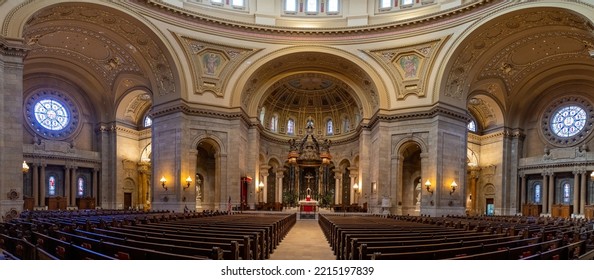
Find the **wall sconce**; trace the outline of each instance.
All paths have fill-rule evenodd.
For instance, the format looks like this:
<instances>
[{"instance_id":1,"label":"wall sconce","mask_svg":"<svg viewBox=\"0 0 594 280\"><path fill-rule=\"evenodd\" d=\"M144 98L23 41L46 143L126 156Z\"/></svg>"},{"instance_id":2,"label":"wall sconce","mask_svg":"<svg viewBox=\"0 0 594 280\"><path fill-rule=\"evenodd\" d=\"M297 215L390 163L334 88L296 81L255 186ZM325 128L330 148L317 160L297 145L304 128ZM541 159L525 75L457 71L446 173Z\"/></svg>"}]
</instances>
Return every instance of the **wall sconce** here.
<instances>
[{"instance_id":1,"label":"wall sconce","mask_svg":"<svg viewBox=\"0 0 594 280\"><path fill-rule=\"evenodd\" d=\"M354 191L355 193L359 193L360 189L359 191L359 187L357 183L356 182L353 186Z\"/></svg>"},{"instance_id":2,"label":"wall sconce","mask_svg":"<svg viewBox=\"0 0 594 280\"><path fill-rule=\"evenodd\" d=\"M590 176L593 181L594 181L594 172L593 170Z\"/></svg>"},{"instance_id":3,"label":"wall sconce","mask_svg":"<svg viewBox=\"0 0 594 280\"><path fill-rule=\"evenodd\" d=\"M186 179L187 186L184 187L184 191L189 188L192 181L191 177L189 175Z\"/></svg>"},{"instance_id":4,"label":"wall sconce","mask_svg":"<svg viewBox=\"0 0 594 280\"><path fill-rule=\"evenodd\" d=\"M168 189L165 185L167 180L166 180L164 176L162 176L162 178L160 180L161 183L163 188L167 191Z\"/></svg>"},{"instance_id":5,"label":"wall sconce","mask_svg":"<svg viewBox=\"0 0 594 280\"><path fill-rule=\"evenodd\" d=\"M27 173L29 171L29 167L27 163L25 162L27 161L23 161L22 167L22 171L23 173ZM594 172L593 173L594 175Z\"/></svg>"},{"instance_id":6,"label":"wall sconce","mask_svg":"<svg viewBox=\"0 0 594 280\"><path fill-rule=\"evenodd\" d=\"M433 194L433 190L431 190L431 181L430 183L429 178L425 183L425 185L427 192L431 193L432 194Z\"/></svg>"},{"instance_id":7,"label":"wall sconce","mask_svg":"<svg viewBox=\"0 0 594 280\"><path fill-rule=\"evenodd\" d=\"M450 187L451 189L450 194L451 196L453 192L455 192L457 186L458 186L456 182L455 183L455 179L451 184Z\"/></svg>"}]
</instances>

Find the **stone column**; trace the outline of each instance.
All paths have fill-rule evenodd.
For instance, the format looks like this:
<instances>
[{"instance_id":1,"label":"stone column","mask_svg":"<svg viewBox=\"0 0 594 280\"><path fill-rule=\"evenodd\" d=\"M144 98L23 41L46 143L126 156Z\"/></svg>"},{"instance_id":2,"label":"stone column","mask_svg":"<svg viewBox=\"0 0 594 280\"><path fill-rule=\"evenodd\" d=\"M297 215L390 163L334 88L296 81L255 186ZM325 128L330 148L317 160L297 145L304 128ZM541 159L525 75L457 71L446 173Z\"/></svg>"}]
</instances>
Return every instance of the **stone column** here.
<instances>
[{"instance_id":1,"label":"stone column","mask_svg":"<svg viewBox=\"0 0 594 280\"><path fill-rule=\"evenodd\" d=\"M357 195L353 187L355 183L357 183L357 185L359 185L358 182L356 182L356 180L358 176L357 168L353 167L349 167L350 175L349 174L350 180L350 181L349 187L351 196L350 194L351 199L350 200L350 204L357 203L358 203ZM359 188L361 187L360 185Z\"/></svg>"},{"instance_id":2,"label":"stone column","mask_svg":"<svg viewBox=\"0 0 594 280\"><path fill-rule=\"evenodd\" d=\"M71 200L70 206L76 206L77 186L77 178L76 173L77 167L72 167L71 170L71 183L70 202Z\"/></svg>"},{"instance_id":3,"label":"stone column","mask_svg":"<svg viewBox=\"0 0 594 280\"><path fill-rule=\"evenodd\" d=\"M578 214L580 209L579 200L580 188L578 183L580 178L579 175L582 172L578 171L574 171L573 173L574 175L573 194L573 214L576 215Z\"/></svg>"},{"instance_id":4,"label":"stone column","mask_svg":"<svg viewBox=\"0 0 594 280\"><path fill-rule=\"evenodd\" d=\"M71 174L71 170L69 166L67 165L65 166L64 167L64 196L68 197L67 198L67 204L68 206L72 206L71 199L72 198L71 193L71 179L70 181Z\"/></svg>"},{"instance_id":5,"label":"stone column","mask_svg":"<svg viewBox=\"0 0 594 280\"><path fill-rule=\"evenodd\" d=\"M587 192L587 171L584 170L581 174L580 189L579 211L579 214L584 215L585 215L585 206L587 202L587 196L586 198ZM574 208L577 207L574 204Z\"/></svg>"},{"instance_id":6,"label":"stone column","mask_svg":"<svg viewBox=\"0 0 594 280\"><path fill-rule=\"evenodd\" d=\"M337 168L334 170L335 176L335 204L342 204L342 187L341 189L342 183L342 172L341 174L340 170L335 170L339 168Z\"/></svg>"},{"instance_id":7,"label":"stone column","mask_svg":"<svg viewBox=\"0 0 594 280\"><path fill-rule=\"evenodd\" d=\"M526 174L522 173L521 175L520 173L521 178L520 195L520 206L519 204L520 209L526 202L527 204L527 188L526 183L527 185L527 179Z\"/></svg>"},{"instance_id":8,"label":"stone column","mask_svg":"<svg viewBox=\"0 0 594 280\"><path fill-rule=\"evenodd\" d=\"M47 165L44 163L42 163L40 167L40 189L39 206L45 206L45 201L47 185L45 173L45 169Z\"/></svg>"},{"instance_id":9,"label":"stone column","mask_svg":"<svg viewBox=\"0 0 594 280\"><path fill-rule=\"evenodd\" d=\"M470 202L470 206L466 208L470 208L470 213L473 214L477 213L477 203L478 199L477 190L477 185L479 177L479 174L480 168L476 167L471 167L470 170L470 174L469 178L470 182L469 193L472 198Z\"/></svg>"},{"instance_id":10,"label":"stone column","mask_svg":"<svg viewBox=\"0 0 594 280\"><path fill-rule=\"evenodd\" d=\"M542 193L542 197L541 201L542 205L542 213L549 213L548 204L548 174L545 170L542 174L543 178L542 189L541 187Z\"/></svg>"},{"instance_id":11,"label":"stone column","mask_svg":"<svg viewBox=\"0 0 594 280\"><path fill-rule=\"evenodd\" d=\"M24 122L23 111L23 62L28 50L26 46L21 39L9 38L0 35L0 146L0 221L3 221L4 214L14 209L18 212L22 212L24 201L22 195L15 199L7 199L6 194L14 188L18 193L23 194L23 175L22 171L23 155L23 127Z\"/></svg>"},{"instance_id":12,"label":"stone column","mask_svg":"<svg viewBox=\"0 0 594 280\"><path fill-rule=\"evenodd\" d=\"M554 204L555 193L554 189L555 187L554 172L550 172L549 176L548 187L549 191L548 192L548 206L549 212L547 213L551 213L552 209L552 205Z\"/></svg>"},{"instance_id":13,"label":"stone column","mask_svg":"<svg viewBox=\"0 0 594 280\"><path fill-rule=\"evenodd\" d=\"M95 206L99 206L97 204L98 198L97 200L98 192L98 169L96 168L93 169L92 189L92 196L94 200L95 198Z\"/></svg>"},{"instance_id":14,"label":"stone column","mask_svg":"<svg viewBox=\"0 0 594 280\"><path fill-rule=\"evenodd\" d=\"M39 196L39 166L36 162L31 164L32 168L32 176L33 192L34 202L34 206L39 206L40 197Z\"/></svg>"},{"instance_id":15,"label":"stone column","mask_svg":"<svg viewBox=\"0 0 594 280\"><path fill-rule=\"evenodd\" d=\"M276 186L276 197L275 202L279 202L281 203L283 202L282 197L283 191L283 187L282 183L283 181L285 168L278 168L276 174L277 181Z\"/></svg>"}]
</instances>

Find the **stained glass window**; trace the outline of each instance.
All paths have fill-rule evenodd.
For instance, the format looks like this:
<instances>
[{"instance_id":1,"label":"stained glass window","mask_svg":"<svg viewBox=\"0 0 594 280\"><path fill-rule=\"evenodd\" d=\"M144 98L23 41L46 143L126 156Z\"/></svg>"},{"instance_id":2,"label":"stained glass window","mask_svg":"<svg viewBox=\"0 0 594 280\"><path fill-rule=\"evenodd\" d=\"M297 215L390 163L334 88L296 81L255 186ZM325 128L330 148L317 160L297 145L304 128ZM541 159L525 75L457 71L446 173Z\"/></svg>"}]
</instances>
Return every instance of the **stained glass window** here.
<instances>
[{"instance_id":1,"label":"stained glass window","mask_svg":"<svg viewBox=\"0 0 594 280\"><path fill-rule=\"evenodd\" d=\"M306 0L306 8L305 8L307 13L314 13L318 12L318 0Z\"/></svg>"},{"instance_id":2,"label":"stained glass window","mask_svg":"<svg viewBox=\"0 0 594 280\"><path fill-rule=\"evenodd\" d=\"M538 204L539 203L541 202L541 186L540 184L536 184L534 188L534 203Z\"/></svg>"},{"instance_id":3,"label":"stained glass window","mask_svg":"<svg viewBox=\"0 0 594 280\"><path fill-rule=\"evenodd\" d=\"M567 106L560 109L554 114L551 123L551 128L554 134L560 137L571 137L576 135L582 131L586 125L587 115L584 109L580 108L582 107L571 105L573 106Z\"/></svg>"},{"instance_id":4,"label":"stained glass window","mask_svg":"<svg viewBox=\"0 0 594 280\"><path fill-rule=\"evenodd\" d=\"M333 135L333 123L332 119L328 119L326 125L326 129L327 135Z\"/></svg>"},{"instance_id":5,"label":"stained glass window","mask_svg":"<svg viewBox=\"0 0 594 280\"><path fill-rule=\"evenodd\" d=\"M68 125L70 120L68 111L64 105L56 100L52 99L42 99L36 103L34 107L35 117L36 121L42 126L47 129L55 131L65 129Z\"/></svg>"},{"instance_id":6,"label":"stained glass window","mask_svg":"<svg viewBox=\"0 0 594 280\"><path fill-rule=\"evenodd\" d=\"M295 123L293 119L289 119L287 125L287 134L292 135L294 134L294 123Z\"/></svg>"},{"instance_id":7,"label":"stained glass window","mask_svg":"<svg viewBox=\"0 0 594 280\"><path fill-rule=\"evenodd\" d=\"M48 195L50 196L54 196L56 193L56 180L54 176L50 176L48 182L49 183L48 190Z\"/></svg>"},{"instance_id":8,"label":"stained glass window","mask_svg":"<svg viewBox=\"0 0 594 280\"><path fill-rule=\"evenodd\" d=\"M563 186L563 203L568 204L570 203L570 197L571 189L569 183L565 183Z\"/></svg>"},{"instance_id":9,"label":"stained glass window","mask_svg":"<svg viewBox=\"0 0 594 280\"><path fill-rule=\"evenodd\" d=\"M77 186L78 196L81 197L85 194L84 193L85 183L84 178L80 177L78 179L78 188Z\"/></svg>"},{"instance_id":10,"label":"stained glass window","mask_svg":"<svg viewBox=\"0 0 594 280\"><path fill-rule=\"evenodd\" d=\"M276 132L278 127L278 115L274 114L271 119L270 124L270 130Z\"/></svg>"},{"instance_id":11,"label":"stained glass window","mask_svg":"<svg viewBox=\"0 0 594 280\"><path fill-rule=\"evenodd\" d=\"M380 0L380 9L391 8L392 6L392 0Z\"/></svg>"}]
</instances>

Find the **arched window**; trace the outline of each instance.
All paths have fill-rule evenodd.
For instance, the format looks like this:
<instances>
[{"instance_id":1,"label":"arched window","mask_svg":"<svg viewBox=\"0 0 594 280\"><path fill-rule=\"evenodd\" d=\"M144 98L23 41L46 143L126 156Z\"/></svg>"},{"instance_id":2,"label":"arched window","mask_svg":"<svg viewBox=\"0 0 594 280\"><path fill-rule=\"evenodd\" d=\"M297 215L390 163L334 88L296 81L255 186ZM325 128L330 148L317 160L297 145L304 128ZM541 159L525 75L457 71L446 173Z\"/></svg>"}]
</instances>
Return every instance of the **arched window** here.
<instances>
[{"instance_id":1,"label":"arched window","mask_svg":"<svg viewBox=\"0 0 594 280\"><path fill-rule=\"evenodd\" d=\"M77 193L78 197L83 197L84 195L86 184L86 183L83 177L79 177L77 181Z\"/></svg>"},{"instance_id":2,"label":"arched window","mask_svg":"<svg viewBox=\"0 0 594 280\"><path fill-rule=\"evenodd\" d=\"M475 121L474 120L470 120L467 125L468 132L469 131L475 133L477 132L477 126Z\"/></svg>"},{"instance_id":3,"label":"arched window","mask_svg":"<svg viewBox=\"0 0 594 280\"><path fill-rule=\"evenodd\" d=\"M350 131L350 121L348 117L347 116L343 116L342 123L342 132L345 133Z\"/></svg>"},{"instance_id":4,"label":"arched window","mask_svg":"<svg viewBox=\"0 0 594 280\"><path fill-rule=\"evenodd\" d=\"M337 0L327 0L327 13L330 14L335 14L339 12L339 1Z\"/></svg>"},{"instance_id":5,"label":"arched window","mask_svg":"<svg viewBox=\"0 0 594 280\"><path fill-rule=\"evenodd\" d=\"M565 183L564 185L563 183L563 202L564 204L568 204L570 203L571 187L569 183Z\"/></svg>"},{"instance_id":6,"label":"arched window","mask_svg":"<svg viewBox=\"0 0 594 280\"><path fill-rule=\"evenodd\" d=\"M277 114L273 114L270 121L270 130L274 132L277 132L278 126L278 116Z\"/></svg>"},{"instance_id":7,"label":"arched window","mask_svg":"<svg viewBox=\"0 0 594 280\"><path fill-rule=\"evenodd\" d=\"M294 131L295 123L293 119L291 117L289 120L288 118L287 127L287 134L292 135L294 135Z\"/></svg>"},{"instance_id":8,"label":"arched window","mask_svg":"<svg viewBox=\"0 0 594 280\"><path fill-rule=\"evenodd\" d=\"M538 183L534 185L534 194L533 201L536 205L537 204L541 203L541 187L540 183Z\"/></svg>"},{"instance_id":9,"label":"arched window","mask_svg":"<svg viewBox=\"0 0 594 280\"><path fill-rule=\"evenodd\" d=\"M259 118L262 125L263 124L264 126L265 120L264 122L265 118L265 113L266 109L267 108L263 107L261 109Z\"/></svg>"},{"instance_id":10,"label":"arched window","mask_svg":"<svg viewBox=\"0 0 594 280\"><path fill-rule=\"evenodd\" d=\"M332 119L331 118L327 120L326 125L326 134L329 135L333 135L334 130L333 123Z\"/></svg>"},{"instance_id":11,"label":"arched window","mask_svg":"<svg viewBox=\"0 0 594 280\"><path fill-rule=\"evenodd\" d=\"M152 118L149 116L145 116L144 123L144 127L147 128L152 126Z\"/></svg>"},{"instance_id":12,"label":"arched window","mask_svg":"<svg viewBox=\"0 0 594 280\"><path fill-rule=\"evenodd\" d=\"M49 176L48 181L48 195L51 196L55 196L56 194L56 178L53 176Z\"/></svg>"}]
</instances>

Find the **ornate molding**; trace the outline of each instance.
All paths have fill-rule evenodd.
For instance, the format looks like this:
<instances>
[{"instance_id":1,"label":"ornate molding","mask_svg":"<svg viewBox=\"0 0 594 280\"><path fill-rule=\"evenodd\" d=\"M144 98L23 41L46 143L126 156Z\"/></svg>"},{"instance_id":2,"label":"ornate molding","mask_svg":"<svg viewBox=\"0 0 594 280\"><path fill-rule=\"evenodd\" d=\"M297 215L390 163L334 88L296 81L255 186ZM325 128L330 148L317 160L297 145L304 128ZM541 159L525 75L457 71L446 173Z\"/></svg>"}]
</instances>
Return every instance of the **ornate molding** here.
<instances>
[{"instance_id":1,"label":"ornate molding","mask_svg":"<svg viewBox=\"0 0 594 280\"><path fill-rule=\"evenodd\" d=\"M211 92L218 97L223 97L223 92L225 92L225 88L229 83L229 77L238 67L242 63L248 58L262 49L248 49L225 45L211 43L172 32L175 37L184 50L186 58L191 66L191 70L195 87L194 88L196 94L202 94L206 92Z\"/></svg>"},{"instance_id":2,"label":"ornate molding","mask_svg":"<svg viewBox=\"0 0 594 280\"><path fill-rule=\"evenodd\" d=\"M43 9L34 14L28 22L23 36L30 46L37 46L38 52L53 52L58 55L65 55L74 57L81 63L91 63L90 60L95 60L92 68L103 76L108 85L112 86L119 72L136 72L143 71L145 75L154 75L157 88L155 92L161 96L176 92L174 75L169 63L160 46L145 32L143 27L132 21L127 17L115 14L109 11L72 3L62 3L62 4ZM95 40L103 41L110 49L108 57L92 58L85 54L74 41L68 48L66 45L40 46L43 36L57 31L64 32L73 32L77 34L82 33ZM89 24L99 26L114 33L96 33L89 29L83 28L84 24ZM142 56L150 69L140 69L139 64L134 59L139 54L131 55L137 52ZM128 43L124 45L113 42L120 42L125 39ZM51 22L59 22L65 25L50 25Z\"/></svg>"},{"instance_id":3,"label":"ornate molding","mask_svg":"<svg viewBox=\"0 0 594 280\"><path fill-rule=\"evenodd\" d=\"M445 25L458 25L462 21L471 21L481 17L484 10L491 6L506 4L499 1L483 0L475 1L453 8L414 18L386 23L356 27L320 28L279 27L235 21L231 18L219 18L209 15L170 5L162 1L145 0L134 2L140 9L144 8L145 12L162 13L164 18L174 15L183 15L187 26L198 26L218 35L227 34L246 39L254 39L255 35L259 41L292 42L298 41L311 43L318 41L331 41L340 44L353 39L354 36L359 42L379 40L384 40L388 37L397 36L407 32L420 31L426 32L437 28L441 28Z\"/></svg>"},{"instance_id":4,"label":"ornate molding","mask_svg":"<svg viewBox=\"0 0 594 280\"><path fill-rule=\"evenodd\" d=\"M412 94L423 98L426 94L426 83L429 79L429 71L432 67L435 58L434 55L445 41L449 38L445 37L441 39L414 45L395 48L376 50L362 50L377 61L389 73L394 85L399 86L398 90L397 99L402 100L408 95Z\"/></svg>"}]
</instances>

